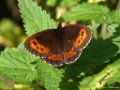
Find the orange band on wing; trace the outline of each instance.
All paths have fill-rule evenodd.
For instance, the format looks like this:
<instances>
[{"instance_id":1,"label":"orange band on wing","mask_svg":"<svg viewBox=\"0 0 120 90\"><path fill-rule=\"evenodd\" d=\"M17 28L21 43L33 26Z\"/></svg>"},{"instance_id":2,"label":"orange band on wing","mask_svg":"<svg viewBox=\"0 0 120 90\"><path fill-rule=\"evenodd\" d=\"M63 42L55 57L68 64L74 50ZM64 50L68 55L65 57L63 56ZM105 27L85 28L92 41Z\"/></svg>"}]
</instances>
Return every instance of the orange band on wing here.
<instances>
[{"instance_id":1,"label":"orange band on wing","mask_svg":"<svg viewBox=\"0 0 120 90\"><path fill-rule=\"evenodd\" d=\"M75 50L71 50L67 52L65 52L64 56L64 60L65 59L75 56L73 55L76 55L76 51Z\"/></svg>"},{"instance_id":2,"label":"orange band on wing","mask_svg":"<svg viewBox=\"0 0 120 90\"><path fill-rule=\"evenodd\" d=\"M52 55L48 56L48 59L51 60L61 60L62 58L63 57L59 54L50 54Z\"/></svg>"},{"instance_id":3,"label":"orange band on wing","mask_svg":"<svg viewBox=\"0 0 120 90\"><path fill-rule=\"evenodd\" d=\"M85 29L81 29L77 38L76 39L73 43L76 48L83 44L83 43L87 36L87 33Z\"/></svg>"},{"instance_id":4,"label":"orange band on wing","mask_svg":"<svg viewBox=\"0 0 120 90\"><path fill-rule=\"evenodd\" d=\"M37 40L33 39L31 39L30 42L30 47L36 51L43 54L47 54L49 52L49 48L46 47L40 44Z\"/></svg>"}]
</instances>

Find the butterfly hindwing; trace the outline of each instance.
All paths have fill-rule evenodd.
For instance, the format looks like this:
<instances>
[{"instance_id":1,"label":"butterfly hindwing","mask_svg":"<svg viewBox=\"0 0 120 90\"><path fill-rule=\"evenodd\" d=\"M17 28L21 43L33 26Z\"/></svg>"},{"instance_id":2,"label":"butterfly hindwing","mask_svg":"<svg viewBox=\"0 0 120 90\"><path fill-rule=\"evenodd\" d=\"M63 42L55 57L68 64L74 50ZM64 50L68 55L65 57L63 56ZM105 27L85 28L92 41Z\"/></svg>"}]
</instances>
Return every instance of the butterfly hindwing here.
<instances>
[{"instance_id":1,"label":"butterfly hindwing","mask_svg":"<svg viewBox=\"0 0 120 90\"><path fill-rule=\"evenodd\" d=\"M71 40L64 39L64 63L69 64L74 63L80 56L82 52L82 50L80 49L76 49L73 45L71 41Z\"/></svg>"}]
</instances>

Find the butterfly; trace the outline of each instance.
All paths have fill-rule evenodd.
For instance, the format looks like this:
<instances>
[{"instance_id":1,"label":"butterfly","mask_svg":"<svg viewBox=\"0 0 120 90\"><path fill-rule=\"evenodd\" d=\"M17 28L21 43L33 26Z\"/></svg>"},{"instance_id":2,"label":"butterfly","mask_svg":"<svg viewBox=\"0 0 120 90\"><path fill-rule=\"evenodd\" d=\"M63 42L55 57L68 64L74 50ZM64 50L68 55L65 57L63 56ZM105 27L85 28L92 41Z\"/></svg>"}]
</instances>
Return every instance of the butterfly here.
<instances>
[{"instance_id":1,"label":"butterfly","mask_svg":"<svg viewBox=\"0 0 120 90\"><path fill-rule=\"evenodd\" d=\"M27 50L32 54L39 57L39 58L43 60L49 64L53 65L54 66L60 66L64 64L69 64L73 63L79 58L81 54L83 49L87 46L91 39L92 35L92 31L90 29L83 25L78 24L74 24L68 25L64 27L63 28L61 24L58 24L57 29L48 29L37 33L29 37L28 38L25 42L24 45L26 49Z\"/></svg>"}]
</instances>

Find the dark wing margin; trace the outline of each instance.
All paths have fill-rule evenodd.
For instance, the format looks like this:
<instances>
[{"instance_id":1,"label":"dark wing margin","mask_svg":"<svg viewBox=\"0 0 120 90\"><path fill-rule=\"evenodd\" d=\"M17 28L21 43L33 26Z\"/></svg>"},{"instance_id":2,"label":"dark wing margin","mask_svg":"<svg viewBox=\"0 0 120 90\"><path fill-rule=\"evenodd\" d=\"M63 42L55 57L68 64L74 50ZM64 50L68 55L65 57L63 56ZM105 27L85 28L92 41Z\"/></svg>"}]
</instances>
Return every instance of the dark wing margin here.
<instances>
[{"instance_id":1,"label":"dark wing margin","mask_svg":"<svg viewBox=\"0 0 120 90\"><path fill-rule=\"evenodd\" d=\"M26 49L32 54L36 56L37 56L42 59L49 64L53 65L54 66L61 66L63 63L63 57L61 53L62 53L60 46L61 42L60 43L57 37L56 38L55 31L52 29L48 30L47 30L40 32L39 32L33 35L26 40L24 44Z\"/></svg>"}]
</instances>

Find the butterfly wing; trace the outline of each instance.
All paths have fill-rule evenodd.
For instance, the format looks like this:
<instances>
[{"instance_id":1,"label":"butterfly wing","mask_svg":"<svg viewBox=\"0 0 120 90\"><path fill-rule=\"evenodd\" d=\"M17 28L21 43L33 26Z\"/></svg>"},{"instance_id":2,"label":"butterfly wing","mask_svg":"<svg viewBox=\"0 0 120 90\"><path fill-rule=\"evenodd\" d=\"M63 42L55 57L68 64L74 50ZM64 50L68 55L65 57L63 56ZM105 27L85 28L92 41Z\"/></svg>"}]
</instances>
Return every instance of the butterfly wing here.
<instances>
[{"instance_id":1,"label":"butterfly wing","mask_svg":"<svg viewBox=\"0 0 120 90\"><path fill-rule=\"evenodd\" d=\"M75 62L77 58L78 59L79 58L82 52L82 49L84 49L88 43L89 43L91 39L92 33L87 27L77 24L73 25L71 25L64 27L63 27L65 39L64 40L64 63L69 64Z\"/></svg>"},{"instance_id":2,"label":"butterfly wing","mask_svg":"<svg viewBox=\"0 0 120 90\"><path fill-rule=\"evenodd\" d=\"M42 59L43 59L48 63L53 65L54 66L59 66L63 64L63 58L62 54L63 52L60 46L61 44L61 43L58 38L56 34L55 35L55 30L51 29L50 30L46 30L33 35L30 37L25 41L25 47L30 53L40 57Z\"/></svg>"},{"instance_id":3,"label":"butterfly wing","mask_svg":"<svg viewBox=\"0 0 120 90\"><path fill-rule=\"evenodd\" d=\"M55 30L59 30L57 29L52 29L43 31L35 34L28 38L25 42L25 47L30 53L40 57L40 58L45 60L48 63L53 65L54 66L59 66L63 64L64 63L69 64L73 62L75 62L76 59L79 58L82 52L82 49L84 49L86 45L87 45L91 38L92 34L92 33L87 27L79 25L80 24L76 25L78 24L74 25L72 25L61 28L63 31L62 36L59 36L62 34L57 35L55 31ZM62 41L59 39L62 38Z\"/></svg>"}]
</instances>

